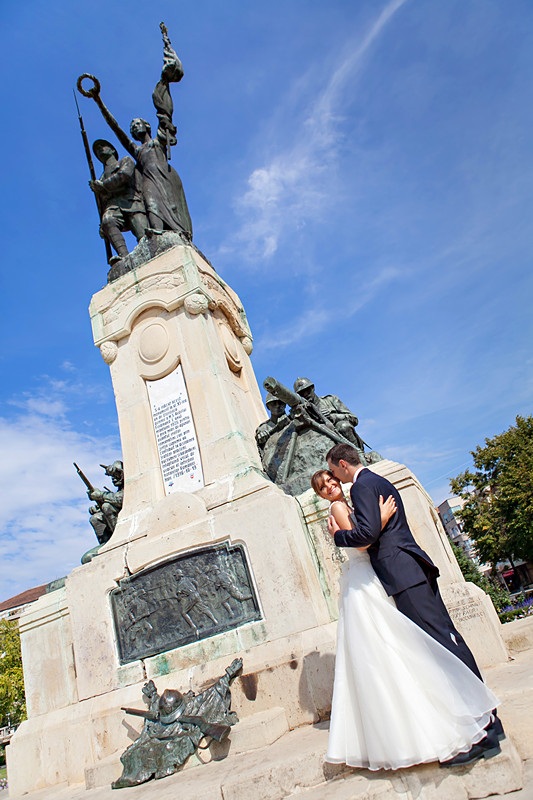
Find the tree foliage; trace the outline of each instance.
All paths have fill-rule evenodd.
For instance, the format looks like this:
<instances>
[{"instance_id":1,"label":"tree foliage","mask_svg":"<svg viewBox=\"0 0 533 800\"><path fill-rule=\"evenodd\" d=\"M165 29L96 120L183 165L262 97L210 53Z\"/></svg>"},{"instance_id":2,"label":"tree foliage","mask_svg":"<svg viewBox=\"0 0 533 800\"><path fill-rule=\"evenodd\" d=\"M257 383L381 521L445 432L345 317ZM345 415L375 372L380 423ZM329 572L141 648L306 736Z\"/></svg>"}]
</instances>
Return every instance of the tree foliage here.
<instances>
[{"instance_id":1,"label":"tree foliage","mask_svg":"<svg viewBox=\"0 0 533 800\"><path fill-rule=\"evenodd\" d=\"M506 589L497 585L491 580L484 576L472 559L468 557L462 548L452 543L452 549L465 580L473 583L478 586L490 597L497 612L499 612L510 604L511 600L509 593Z\"/></svg>"},{"instance_id":2,"label":"tree foliage","mask_svg":"<svg viewBox=\"0 0 533 800\"><path fill-rule=\"evenodd\" d=\"M499 560L519 558L533 562L533 417L517 416L515 425L491 439L485 439L485 445L477 447L472 453L475 469L465 471L450 481L452 492L465 500L465 504L459 515L463 522L465 532L474 542L481 561L495 565Z\"/></svg>"},{"instance_id":3,"label":"tree foliage","mask_svg":"<svg viewBox=\"0 0 533 800\"><path fill-rule=\"evenodd\" d=\"M0 620L0 725L5 726L9 724L16 725L26 718L26 709L22 663L19 631L17 621Z\"/></svg>"}]
</instances>

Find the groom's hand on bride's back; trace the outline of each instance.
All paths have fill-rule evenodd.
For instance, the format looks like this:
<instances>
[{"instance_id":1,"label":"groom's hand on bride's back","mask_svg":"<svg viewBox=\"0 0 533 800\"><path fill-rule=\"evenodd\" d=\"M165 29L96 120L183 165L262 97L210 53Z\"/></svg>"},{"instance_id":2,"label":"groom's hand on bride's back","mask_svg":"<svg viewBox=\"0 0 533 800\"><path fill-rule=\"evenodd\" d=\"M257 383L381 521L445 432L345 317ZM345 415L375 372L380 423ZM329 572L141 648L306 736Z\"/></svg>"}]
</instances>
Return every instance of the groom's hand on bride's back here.
<instances>
[{"instance_id":1,"label":"groom's hand on bride's back","mask_svg":"<svg viewBox=\"0 0 533 800\"><path fill-rule=\"evenodd\" d=\"M328 518L328 530L331 536L335 536L334 535L338 530L340 530L340 527L335 520L331 514Z\"/></svg>"}]
</instances>

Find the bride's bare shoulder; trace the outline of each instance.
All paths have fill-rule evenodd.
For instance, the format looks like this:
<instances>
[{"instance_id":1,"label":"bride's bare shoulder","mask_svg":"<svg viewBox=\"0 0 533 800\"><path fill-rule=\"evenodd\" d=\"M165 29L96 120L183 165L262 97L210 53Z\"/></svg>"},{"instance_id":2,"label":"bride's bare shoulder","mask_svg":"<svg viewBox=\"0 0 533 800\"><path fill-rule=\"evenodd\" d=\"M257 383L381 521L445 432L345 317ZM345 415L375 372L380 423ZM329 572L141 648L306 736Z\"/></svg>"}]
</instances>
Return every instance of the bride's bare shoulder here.
<instances>
[{"instance_id":1,"label":"bride's bare shoulder","mask_svg":"<svg viewBox=\"0 0 533 800\"><path fill-rule=\"evenodd\" d=\"M330 508L330 514L341 528L346 529L350 528L351 526L349 518L350 510L347 504L340 500L336 500L331 503Z\"/></svg>"}]
</instances>

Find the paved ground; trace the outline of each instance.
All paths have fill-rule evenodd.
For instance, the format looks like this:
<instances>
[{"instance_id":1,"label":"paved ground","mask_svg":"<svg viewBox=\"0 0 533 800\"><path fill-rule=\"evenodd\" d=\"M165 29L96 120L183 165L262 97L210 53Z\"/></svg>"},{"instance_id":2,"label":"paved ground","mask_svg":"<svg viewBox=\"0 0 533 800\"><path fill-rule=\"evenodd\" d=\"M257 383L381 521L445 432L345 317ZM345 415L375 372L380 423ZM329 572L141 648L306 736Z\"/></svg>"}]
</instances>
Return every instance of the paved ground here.
<instances>
[{"instance_id":1,"label":"paved ground","mask_svg":"<svg viewBox=\"0 0 533 800\"><path fill-rule=\"evenodd\" d=\"M508 800L533 800L533 759L532 759L525 762L524 767L524 788L511 794L503 795L493 795L490 800L501 800L505 797Z\"/></svg>"},{"instance_id":2,"label":"paved ground","mask_svg":"<svg viewBox=\"0 0 533 800\"><path fill-rule=\"evenodd\" d=\"M200 797L210 800L297 800L370 800L378 797L405 800L412 798L445 798L455 800L487 796L470 789L468 783L475 784L477 775L481 777L490 790L501 792L511 785L512 763L519 764L518 754L524 763L524 788L507 794L493 794L493 800L533 800L533 648L515 654L509 663L485 670L485 679L501 700L499 712L508 734L508 741L503 743L502 756L459 770L439 770L435 764L389 773L367 773L360 771L327 774L325 784L323 758L327 737L327 724L304 727L288 733L269 747L190 769L169 778L116 792L108 785L88 791L84 786L70 787L61 786L24 796L27 800L152 800L196 800ZM452 782L462 776L464 780L454 790ZM444 788L445 778L451 785L449 791ZM4 800L6 793L0 790L0 800Z\"/></svg>"}]
</instances>

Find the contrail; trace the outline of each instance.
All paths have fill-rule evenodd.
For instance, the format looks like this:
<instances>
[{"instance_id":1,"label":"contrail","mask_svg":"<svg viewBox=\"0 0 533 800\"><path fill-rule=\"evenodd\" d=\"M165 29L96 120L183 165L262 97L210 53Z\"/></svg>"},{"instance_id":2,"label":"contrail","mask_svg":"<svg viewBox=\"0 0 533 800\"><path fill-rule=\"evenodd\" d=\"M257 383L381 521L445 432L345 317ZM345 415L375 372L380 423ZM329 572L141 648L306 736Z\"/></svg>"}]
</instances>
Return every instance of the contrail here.
<instances>
[{"instance_id":1,"label":"contrail","mask_svg":"<svg viewBox=\"0 0 533 800\"><path fill-rule=\"evenodd\" d=\"M327 112L327 108L333 105L342 86L349 76L361 66L364 56L394 15L409 0L391 0L381 13L356 49L343 62L332 75L328 85L315 105L312 116L314 117L318 114L323 114Z\"/></svg>"}]
</instances>

